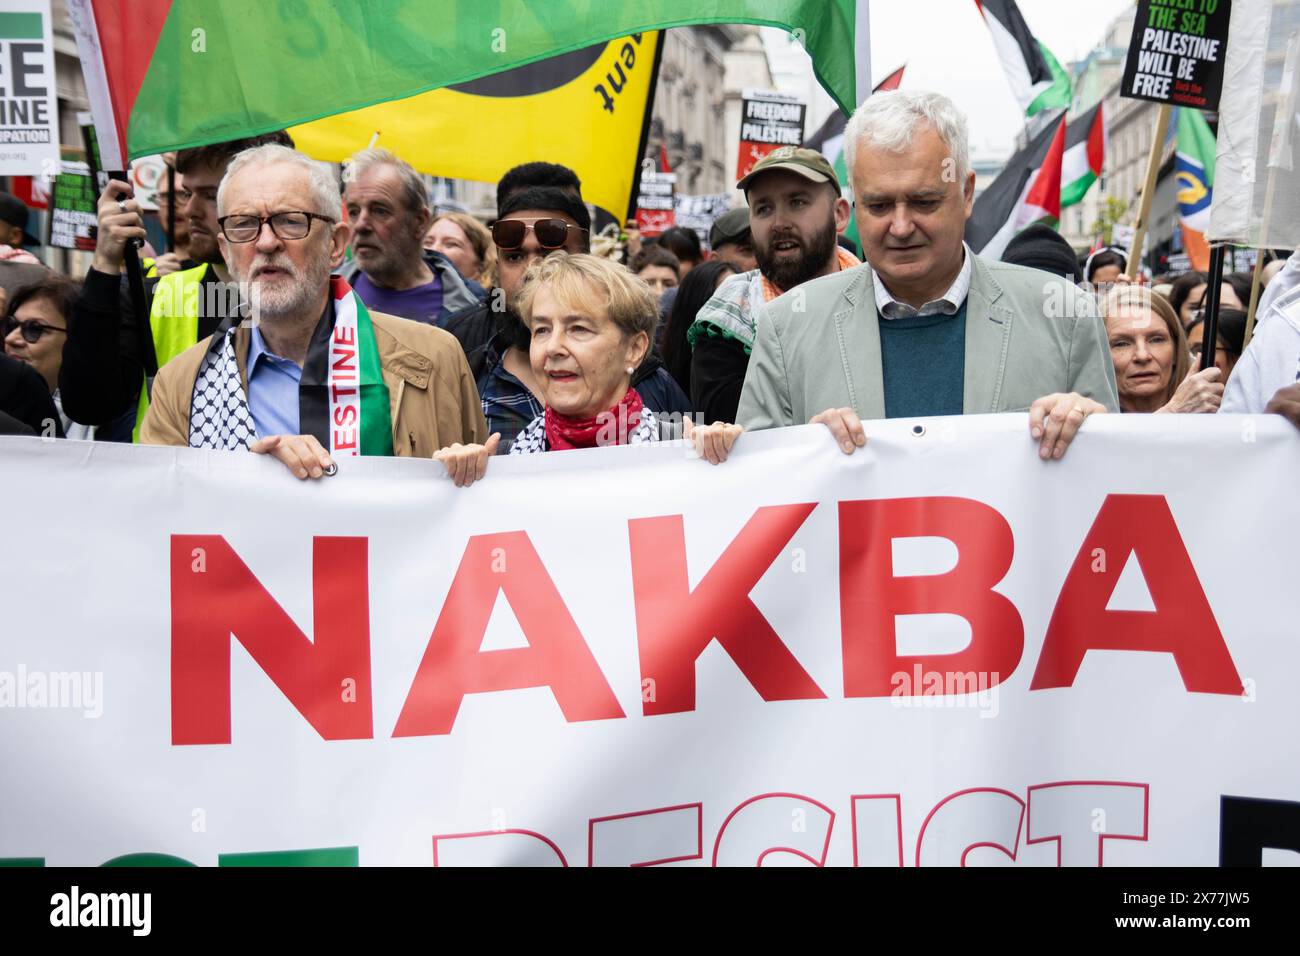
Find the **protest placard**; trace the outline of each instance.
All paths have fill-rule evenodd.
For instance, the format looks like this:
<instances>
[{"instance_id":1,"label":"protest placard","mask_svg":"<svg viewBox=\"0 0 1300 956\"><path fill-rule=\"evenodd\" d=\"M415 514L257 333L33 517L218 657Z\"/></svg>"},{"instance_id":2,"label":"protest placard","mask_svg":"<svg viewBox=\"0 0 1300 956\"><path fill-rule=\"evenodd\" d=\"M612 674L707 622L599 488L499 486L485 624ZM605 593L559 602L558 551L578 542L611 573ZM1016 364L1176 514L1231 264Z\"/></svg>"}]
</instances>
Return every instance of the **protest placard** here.
<instances>
[{"instance_id":1,"label":"protest placard","mask_svg":"<svg viewBox=\"0 0 1300 956\"><path fill-rule=\"evenodd\" d=\"M50 176L59 166L59 132L50 0L6 0L0 15L0 175Z\"/></svg>"},{"instance_id":2,"label":"protest placard","mask_svg":"<svg viewBox=\"0 0 1300 956\"><path fill-rule=\"evenodd\" d=\"M97 195L89 168L86 163L64 161L58 176L53 179L48 204L46 244L58 248L93 251L95 247L95 229L97 221Z\"/></svg>"},{"instance_id":3,"label":"protest placard","mask_svg":"<svg viewBox=\"0 0 1300 956\"><path fill-rule=\"evenodd\" d=\"M637 227L642 236L654 237L675 225L675 209L674 194L677 177L675 173L650 172L642 170L637 201L636 218Z\"/></svg>"},{"instance_id":4,"label":"protest placard","mask_svg":"<svg viewBox=\"0 0 1300 956\"><path fill-rule=\"evenodd\" d=\"M1228 40L1231 0L1139 0L1137 11L1120 89L1120 96L1212 111L1218 109L1223 83L1225 53Z\"/></svg>"},{"instance_id":5,"label":"protest placard","mask_svg":"<svg viewBox=\"0 0 1300 956\"><path fill-rule=\"evenodd\" d=\"M803 141L806 104L797 96L776 91L748 89L743 92L739 150L736 173L737 181L746 176L755 164L769 153L781 146L801 146Z\"/></svg>"}]
</instances>

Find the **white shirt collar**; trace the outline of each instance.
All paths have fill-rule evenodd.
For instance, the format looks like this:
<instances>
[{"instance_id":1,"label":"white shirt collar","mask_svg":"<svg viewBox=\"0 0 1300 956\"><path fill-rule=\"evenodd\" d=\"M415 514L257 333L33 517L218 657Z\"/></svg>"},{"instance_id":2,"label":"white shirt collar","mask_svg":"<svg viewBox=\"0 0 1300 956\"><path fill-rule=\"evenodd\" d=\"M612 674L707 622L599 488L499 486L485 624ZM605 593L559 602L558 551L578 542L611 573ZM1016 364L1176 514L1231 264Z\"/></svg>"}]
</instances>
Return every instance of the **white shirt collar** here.
<instances>
[{"instance_id":1,"label":"white shirt collar","mask_svg":"<svg viewBox=\"0 0 1300 956\"><path fill-rule=\"evenodd\" d=\"M919 309L898 301L890 294L878 273L871 269L877 312L886 319L892 319L941 313L955 315L968 296L971 281L973 253L963 241L963 264L958 274L945 294L938 299L927 302Z\"/></svg>"}]
</instances>

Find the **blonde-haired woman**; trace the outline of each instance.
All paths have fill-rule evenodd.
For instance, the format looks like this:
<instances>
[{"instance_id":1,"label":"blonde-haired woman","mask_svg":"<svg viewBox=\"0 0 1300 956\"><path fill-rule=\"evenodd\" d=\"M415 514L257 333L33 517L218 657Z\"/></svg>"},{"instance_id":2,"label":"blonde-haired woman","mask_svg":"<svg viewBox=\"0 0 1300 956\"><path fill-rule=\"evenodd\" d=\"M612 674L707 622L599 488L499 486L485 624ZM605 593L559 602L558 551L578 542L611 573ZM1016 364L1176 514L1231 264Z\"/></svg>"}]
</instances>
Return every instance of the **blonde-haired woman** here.
<instances>
[{"instance_id":1,"label":"blonde-haired woman","mask_svg":"<svg viewBox=\"0 0 1300 956\"><path fill-rule=\"evenodd\" d=\"M424 240L424 249L438 252L450 259L464 278L477 282L485 288L491 288L495 282L496 264L496 248L488 229L472 215L459 212L447 212L437 216L430 225Z\"/></svg>"},{"instance_id":2,"label":"blonde-haired woman","mask_svg":"<svg viewBox=\"0 0 1300 956\"><path fill-rule=\"evenodd\" d=\"M557 252L530 267L515 306L531 335L529 361L545 403L544 410L519 435L510 449L511 455L628 444L644 444L677 437L676 428L645 407L630 380L651 347L659 308L648 287L619 264L594 255ZM488 459L495 451L500 437L494 434L485 445L454 446L437 453L458 485L466 485L484 476ZM686 419L681 436L693 441L699 456L716 465L726 459L742 428L726 423L695 427Z\"/></svg>"},{"instance_id":3,"label":"blonde-haired woman","mask_svg":"<svg viewBox=\"0 0 1300 956\"><path fill-rule=\"evenodd\" d=\"M1191 359L1186 337L1177 313L1164 297L1142 286L1127 284L1114 287L1103 300L1104 317L1114 367L1121 411L1131 413L1215 413L1221 404L1224 389L1220 371L1214 367L1201 371L1191 371Z\"/></svg>"}]
</instances>

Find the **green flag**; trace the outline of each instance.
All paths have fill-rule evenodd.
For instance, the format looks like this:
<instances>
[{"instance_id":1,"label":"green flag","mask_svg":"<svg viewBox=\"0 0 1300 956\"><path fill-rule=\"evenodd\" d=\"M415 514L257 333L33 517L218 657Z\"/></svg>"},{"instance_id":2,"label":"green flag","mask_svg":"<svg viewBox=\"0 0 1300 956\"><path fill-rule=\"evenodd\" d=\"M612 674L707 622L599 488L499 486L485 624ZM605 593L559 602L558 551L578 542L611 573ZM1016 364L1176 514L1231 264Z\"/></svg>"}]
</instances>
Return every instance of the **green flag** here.
<instances>
[{"instance_id":1,"label":"green flag","mask_svg":"<svg viewBox=\"0 0 1300 956\"><path fill-rule=\"evenodd\" d=\"M1051 74L1051 84L1036 96L1027 108L1026 115L1031 116L1044 109L1068 109L1072 102L1072 88L1070 76L1061 66L1049 49L1040 41L1036 41Z\"/></svg>"},{"instance_id":2,"label":"green flag","mask_svg":"<svg viewBox=\"0 0 1300 956\"><path fill-rule=\"evenodd\" d=\"M114 123L131 157L257 134L479 78L629 35L682 25L748 23L784 28L798 35L811 56L819 81L847 113L856 106L855 43L868 0L454 0L432 3L403 0L352 0L346 3L299 3L235 0L69 0L78 19L93 15L99 30L99 57L83 57L89 84L99 86L93 74L98 69L115 107ZM616 60L607 65L615 110L620 68Z\"/></svg>"}]
</instances>

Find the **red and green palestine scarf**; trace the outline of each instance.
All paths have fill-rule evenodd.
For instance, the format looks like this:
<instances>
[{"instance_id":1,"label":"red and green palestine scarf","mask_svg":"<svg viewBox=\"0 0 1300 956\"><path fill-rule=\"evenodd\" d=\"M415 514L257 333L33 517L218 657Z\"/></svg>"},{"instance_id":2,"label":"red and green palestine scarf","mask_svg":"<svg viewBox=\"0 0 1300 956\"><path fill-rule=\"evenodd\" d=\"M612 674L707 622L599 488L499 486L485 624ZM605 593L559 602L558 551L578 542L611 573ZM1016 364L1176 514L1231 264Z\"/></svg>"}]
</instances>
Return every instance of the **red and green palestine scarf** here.
<instances>
[{"instance_id":1,"label":"red and green palestine scarf","mask_svg":"<svg viewBox=\"0 0 1300 956\"><path fill-rule=\"evenodd\" d=\"M342 277L330 276L330 300L310 341L299 387L300 433L313 435L335 458L393 455L389 391L383 381L371 317L361 300ZM236 322L231 317L215 333L197 375L192 396L189 433L189 447L228 450L247 449L258 437L240 375L235 349Z\"/></svg>"}]
</instances>

